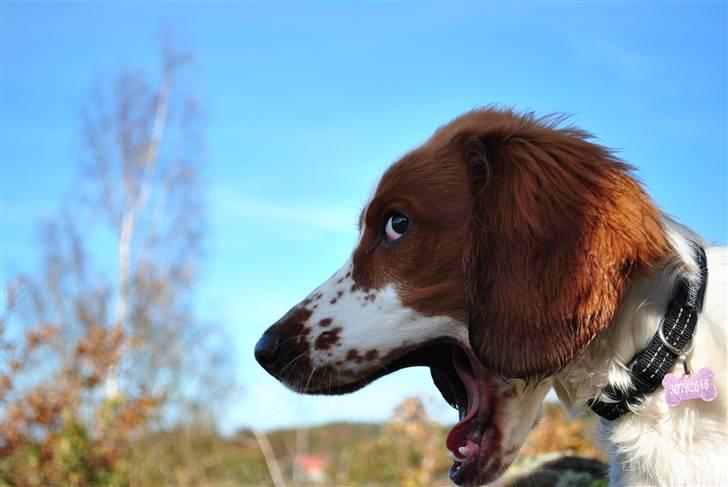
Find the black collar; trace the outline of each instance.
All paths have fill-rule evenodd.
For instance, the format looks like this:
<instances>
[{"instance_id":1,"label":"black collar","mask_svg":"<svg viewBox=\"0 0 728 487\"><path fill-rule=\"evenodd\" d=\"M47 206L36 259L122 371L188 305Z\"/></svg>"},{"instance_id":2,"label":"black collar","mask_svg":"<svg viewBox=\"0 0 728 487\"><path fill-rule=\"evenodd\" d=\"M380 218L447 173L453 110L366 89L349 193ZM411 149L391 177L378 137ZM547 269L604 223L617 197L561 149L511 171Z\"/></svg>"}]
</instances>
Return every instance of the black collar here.
<instances>
[{"instance_id":1,"label":"black collar","mask_svg":"<svg viewBox=\"0 0 728 487\"><path fill-rule=\"evenodd\" d=\"M627 391L622 391L610 385L604 388L599 398L590 401L589 406L598 415L608 420L615 420L630 410L630 406L638 405L645 396L655 391L660 385L664 377L679 356L684 353L690 343L703 303L708 276L707 262L705 252L701 245L695 242L691 242L700 273L700 281L692 282L686 277L681 277L678 281L672 298L668 305L666 313L660 324L658 331L649 343L646 348L636 354L627 365L629 369L633 387Z\"/></svg>"}]
</instances>

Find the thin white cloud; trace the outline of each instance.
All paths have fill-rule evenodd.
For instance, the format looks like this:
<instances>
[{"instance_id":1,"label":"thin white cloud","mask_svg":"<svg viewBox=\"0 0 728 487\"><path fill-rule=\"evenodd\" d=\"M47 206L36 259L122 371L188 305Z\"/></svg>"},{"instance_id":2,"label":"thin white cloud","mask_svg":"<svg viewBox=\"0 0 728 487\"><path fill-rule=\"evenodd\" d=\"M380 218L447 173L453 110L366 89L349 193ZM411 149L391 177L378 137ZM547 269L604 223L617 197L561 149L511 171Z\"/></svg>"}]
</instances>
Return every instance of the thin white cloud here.
<instances>
[{"instance_id":1,"label":"thin white cloud","mask_svg":"<svg viewBox=\"0 0 728 487\"><path fill-rule=\"evenodd\" d=\"M217 186L212 193L213 214L222 215L239 220L254 220L268 223L272 222L289 224L316 230L355 230L359 209L353 205L349 206L344 205L334 206L303 204L288 202L259 200L245 197L227 188Z\"/></svg>"}]
</instances>

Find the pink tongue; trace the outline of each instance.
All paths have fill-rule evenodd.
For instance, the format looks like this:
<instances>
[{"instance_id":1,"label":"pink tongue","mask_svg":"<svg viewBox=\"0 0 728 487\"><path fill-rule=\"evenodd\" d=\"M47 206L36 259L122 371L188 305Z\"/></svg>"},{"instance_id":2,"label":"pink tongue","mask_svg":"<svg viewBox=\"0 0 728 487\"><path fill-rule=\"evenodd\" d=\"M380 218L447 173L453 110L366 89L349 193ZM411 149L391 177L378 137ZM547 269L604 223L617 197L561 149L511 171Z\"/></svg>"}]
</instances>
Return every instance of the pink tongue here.
<instances>
[{"instance_id":1,"label":"pink tongue","mask_svg":"<svg viewBox=\"0 0 728 487\"><path fill-rule=\"evenodd\" d=\"M471 447L472 441L468 441L467 436L470 430L471 422L478 412L480 399L475 379L467 366L464 366L462 362L468 359L460 354L453 357L453 365L464 385L467 391L468 399L468 410L466 416L449 432L446 442L447 448L457 457L464 456L458 452L459 448L465 446Z\"/></svg>"},{"instance_id":2,"label":"pink tongue","mask_svg":"<svg viewBox=\"0 0 728 487\"><path fill-rule=\"evenodd\" d=\"M468 442L467 435L470 430L470 423L476 414L478 409L477 407L471 407L468 413L450 432L446 440L446 447L457 456L463 456L458 452L459 447L465 446Z\"/></svg>"}]
</instances>

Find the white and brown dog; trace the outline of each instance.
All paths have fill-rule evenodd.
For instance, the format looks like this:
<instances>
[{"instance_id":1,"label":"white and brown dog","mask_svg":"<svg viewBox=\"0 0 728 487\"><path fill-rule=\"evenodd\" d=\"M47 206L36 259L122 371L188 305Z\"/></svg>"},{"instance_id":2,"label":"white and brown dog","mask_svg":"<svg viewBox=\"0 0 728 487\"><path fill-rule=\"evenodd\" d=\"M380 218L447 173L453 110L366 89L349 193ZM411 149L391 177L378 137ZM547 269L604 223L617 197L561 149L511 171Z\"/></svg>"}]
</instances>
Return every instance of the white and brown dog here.
<instances>
[{"instance_id":1,"label":"white and brown dog","mask_svg":"<svg viewBox=\"0 0 728 487\"><path fill-rule=\"evenodd\" d=\"M460 411L460 420L448 435L447 446L456 459L449 475L456 484L475 485L492 481L510 465L540 414L545 395L552 387L571 410L592 406L603 417L601 430L612 454L611 485L720 485L728 483L728 459L727 290L728 251L708 245L661 213L631 174L631 168L578 129L559 127L559 121L490 108L467 113L438 130L430 140L392 165L384 174L372 199L360 215L360 241L343 267L264 333L256 347L255 357L266 370L295 391L312 394L339 394L353 391L390 372L408 366L428 366L444 398ZM659 381L669 370L681 375L683 353L691 370L712 369L719 396L710 402L697 399L669 408Z\"/></svg>"}]
</instances>

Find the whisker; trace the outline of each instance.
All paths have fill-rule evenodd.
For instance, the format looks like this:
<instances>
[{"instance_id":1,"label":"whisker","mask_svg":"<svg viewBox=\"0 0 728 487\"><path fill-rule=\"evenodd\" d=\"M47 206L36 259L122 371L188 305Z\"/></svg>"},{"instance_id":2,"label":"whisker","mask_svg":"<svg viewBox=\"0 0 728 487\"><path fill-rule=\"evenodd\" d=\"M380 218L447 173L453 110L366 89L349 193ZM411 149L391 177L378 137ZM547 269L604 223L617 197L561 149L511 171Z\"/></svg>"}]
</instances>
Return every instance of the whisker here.
<instances>
[{"instance_id":1,"label":"whisker","mask_svg":"<svg viewBox=\"0 0 728 487\"><path fill-rule=\"evenodd\" d=\"M310 352L307 348L306 350L288 362L278 373L278 374L282 376L283 375L285 370L293 365L296 361L300 360L304 356Z\"/></svg>"},{"instance_id":2,"label":"whisker","mask_svg":"<svg viewBox=\"0 0 728 487\"><path fill-rule=\"evenodd\" d=\"M304 388L304 389L301 390L308 390L308 388L310 384L310 382L314 375L316 371L316 368L312 368L310 372Z\"/></svg>"},{"instance_id":3,"label":"whisker","mask_svg":"<svg viewBox=\"0 0 728 487\"><path fill-rule=\"evenodd\" d=\"M306 335L304 334L299 334L287 338L279 343L278 345L279 347L292 340L300 339L301 338L306 337Z\"/></svg>"}]
</instances>

